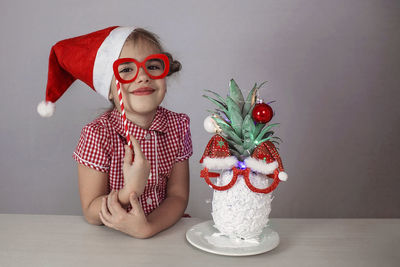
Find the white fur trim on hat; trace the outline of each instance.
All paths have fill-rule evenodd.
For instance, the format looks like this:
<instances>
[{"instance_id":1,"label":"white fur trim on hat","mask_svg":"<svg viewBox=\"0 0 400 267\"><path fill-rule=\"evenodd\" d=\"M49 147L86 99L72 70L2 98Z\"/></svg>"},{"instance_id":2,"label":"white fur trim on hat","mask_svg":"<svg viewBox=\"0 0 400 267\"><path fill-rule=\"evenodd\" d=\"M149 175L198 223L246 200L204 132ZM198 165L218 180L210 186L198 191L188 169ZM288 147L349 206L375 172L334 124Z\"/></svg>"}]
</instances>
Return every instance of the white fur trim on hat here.
<instances>
[{"instance_id":1,"label":"white fur trim on hat","mask_svg":"<svg viewBox=\"0 0 400 267\"><path fill-rule=\"evenodd\" d=\"M246 166L250 168L254 171L264 174L269 174L273 173L276 168L278 168L279 165L277 161L275 161L271 163L267 163L263 160L259 160L251 157L247 157L244 162Z\"/></svg>"},{"instance_id":2,"label":"white fur trim on hat","mask_svg":"<svg viewBox=\"0 0 400 267\"><path fill-rule=\"evenodd\" d=\"M279 172L278 177L281 181L287 181L288 177L287 173L285 172Z\"/></svg>"},{"instance_id":3,"label":"white fur trim on hat","mask_svg":"<svg viewBox=\"0 0 400 267\"><path fill-rule=\"evenodd\" d=\"M238 161L236 157L232 156L228 157L222 158L216 158L204 157L202 165L205 167L209 169L230 169L234 167L237 163Z\"/></svg>"},{"instance_id":4,"label":"white fur trim on hat","mask_svg":"<svg viewBox=\"0 0 400 267\"><path fill-rule=\"evenodd\" d=\"M119 58L120 53L125 42L130 33L136 28L134 27L119 27L112 30L109 35L103 42L97 52L94 64L93 71L93 85L97 93L108 99L109 92L112 79L113 75L113 64L115 60Z\"/></svg>"},{"instance_id":5,"label":"white fur trim on hat","mask_svg":"<svg viewBox=\"0 0 400 267\"><path fill-rule=\"evenodd\" d=\"M45 101L43 101L39 103L37 107L37 112L38 112L40 116L45 117L50 117L54 114L55 110L55 104L51 102Z\"/></svg>"}]
</instances>

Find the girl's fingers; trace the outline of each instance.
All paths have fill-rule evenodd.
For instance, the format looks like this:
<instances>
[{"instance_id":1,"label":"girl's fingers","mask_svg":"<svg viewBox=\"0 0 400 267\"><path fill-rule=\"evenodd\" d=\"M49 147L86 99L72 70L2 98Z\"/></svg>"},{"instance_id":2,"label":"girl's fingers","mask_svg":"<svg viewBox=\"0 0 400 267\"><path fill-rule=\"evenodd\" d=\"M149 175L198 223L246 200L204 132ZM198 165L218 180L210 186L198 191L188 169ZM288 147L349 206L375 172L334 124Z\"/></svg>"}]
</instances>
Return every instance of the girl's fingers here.
<instances>
[{"instance_id":1,"label":"girl's fingers","mask_svg":"<svg viewBox=\"0 0 400 267\"><path fill-rule=\"evenodd\" d=\"M113 228L112 224L104 218L104 216L101 210L99 213L99 215L100 219L104 225L108 227Z\"/></svg>"},{"instance_id":2,"label":"girl's fingers","mask_svg":"<svg viewBox=\"0 0 400 267\"><path fill-rule=\"evenodd\" d=\"M126 210L123 209L118 199L118 191L114 190L111 196L110 205L113 211L113 216L114 214L117 215L122 213L126 213Z\"/></svg>"},{"instance_id":3,"label":"girl's fingers","mask_svg":"<svg viewBox=\"0 0 400 267\"><path fill-rule=\"evenodd\" d=\"M106 200L107 200L106 207L108 208L110 215L113 215L115 213L111 204L111 201L112 195L114 191L115 190L111 190L111 191L108 196Z\"/></svg>"},{"instance_id":4,"label":"girl's fingers","mask_svg":"<svg viewBox=\"0 0 400 267\"><path fill-rule=\"evenodd\" d=\"M133 136L134 135L130 135L130 141L132 142L133 150L133 152L128 145L125 145L124 147L125 149L124 164L127 166L131 165L133 161L132 160L133 156L135 159L136 160L141 158L145 158L145 156L144 156L139 143Z\"/></svg>"},{"instance_id":5,"label":"girl's fingers","mask_svg":"<svg viewBox=\"0 0 400 267\"><path fill-rule=\"evenodd\" d=\"M99 212L103 215L101 216L108 221L110 221L111 215L109 211L108 210L106 203L106 197L103 197L102 200L101 211Z\"/></svg>"},{"instance_id":6,"label":"girl's fingers","mask_svg":"<svg viewBox=\"0 0 400 267\"><path fill-rule=\"evenodd\" d=\"M137 214L144 213L142 208L137 198L137 194L134 192L132 193L131 193L129 198L132 208L131 212Z\"/></svg>"},{"instance_id":7,"label":"girl's fingers","mask_svg":"<svg viewBox=\"0 0 400 267\"><path fill-rule=\"evenodd\" d=\"M115 215L119 212L118 208L119 202L118 204L118 200L115 200L116 194L117 196L117 192L116 190L112 190L108 196L107 201L107 206L111 214L111 215Z\"/></svg>"},{"instance_id":8,"label":"girl's fingers","mask_svg":"<svg viewBox=\"0 0 400 267\"><path fill-rule=\"evenodd\" d=\"M130 135L130 139L132 143L135 157L136 158L137 156L145 158L144 157L144 156L141 149L139 142L132 136L134 135Z\"/></svg>"},{"instance_id":9,"label":"girl's fingers","mask_svg":"<svg viewBox=\"0 0 400 267\"><path fill-rule=\"evenodd\" d=\"M124 147L125 149L124 164L131 165L132 161L133 153L131 149L130 149L128 145L125 145Z\"/></svg>"}]
</instances>

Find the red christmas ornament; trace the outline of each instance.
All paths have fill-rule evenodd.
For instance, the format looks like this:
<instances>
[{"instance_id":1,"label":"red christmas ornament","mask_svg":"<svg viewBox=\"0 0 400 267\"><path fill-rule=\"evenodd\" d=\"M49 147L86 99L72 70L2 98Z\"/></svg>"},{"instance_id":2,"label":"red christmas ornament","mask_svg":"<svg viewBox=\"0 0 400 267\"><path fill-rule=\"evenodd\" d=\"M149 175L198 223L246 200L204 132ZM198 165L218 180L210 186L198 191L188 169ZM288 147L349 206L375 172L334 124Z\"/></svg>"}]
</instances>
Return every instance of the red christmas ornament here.
<instances>
[{"instance_id":1,"label":"red christmas ornament","mask_svg":"<svg viewBox=\"0 0 400 267\"><path fill-rule=\"evenodd\" d=\"M271 107L268 104L264 103L257 103L254 108L252 112L252 116L255 122L260 123L264 123L264 124L268 122L272 119L273 115L273 111Z\"/></svg>"}]
</instances>

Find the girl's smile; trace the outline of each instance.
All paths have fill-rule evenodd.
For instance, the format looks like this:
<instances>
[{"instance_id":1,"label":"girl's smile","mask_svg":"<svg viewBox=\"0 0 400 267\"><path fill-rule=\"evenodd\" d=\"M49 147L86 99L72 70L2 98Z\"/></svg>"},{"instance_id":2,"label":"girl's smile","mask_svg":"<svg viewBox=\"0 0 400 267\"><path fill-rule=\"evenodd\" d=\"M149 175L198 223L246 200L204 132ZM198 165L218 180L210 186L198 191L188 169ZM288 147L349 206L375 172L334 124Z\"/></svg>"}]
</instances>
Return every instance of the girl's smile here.
<instances>
[{"instance_id":1,"label":"girl's smile","mask_svg":"<svg viewBox=\"0 0 400 267\"><path fill-rule=\"evenodd\" d=\"M136 89L130 93L132 94L140 96L143 95L147 95L151 94L155 92L155 89L154 89L150 87L143 87Z\"/></svg>"}]
</instances>

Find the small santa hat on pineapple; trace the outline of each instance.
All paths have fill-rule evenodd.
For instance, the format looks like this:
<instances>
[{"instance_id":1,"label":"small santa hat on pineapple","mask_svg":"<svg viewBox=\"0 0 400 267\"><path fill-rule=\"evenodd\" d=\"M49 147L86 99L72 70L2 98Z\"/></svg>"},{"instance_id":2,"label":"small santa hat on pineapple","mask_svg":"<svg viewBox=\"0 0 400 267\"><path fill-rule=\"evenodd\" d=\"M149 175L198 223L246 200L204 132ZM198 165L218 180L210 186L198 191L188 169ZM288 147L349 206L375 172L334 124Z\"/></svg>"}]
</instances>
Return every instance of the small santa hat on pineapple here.
<instances>
[{"instance_id":1,"label":"small santa hat on pineapple","mask_svg":"<svg viewBox=\"0 0 400 267\"><path fill-rule=\"evenodd\" d=\"M205 167L209 169L230 169L236 165L238 161L236 157L230 155L229 146L226 140L219 134L215 134L210 140L207 145L203 154L202 158L200 159L200 163Z\"/></svg>"},{"instance_id":2,"label":"small santa hat on pineapple","mask_svg":"<svg viewBox=\"0 0 400 267\"><path fill-rule=\"evenodd\" d=\"M113 74L113 62L118 59L123 46L128 36L136 27L126 27L114 26L84 35L59 41L52 47L49 58L48 77L45 101L40 102L37 108L38 113L43 117L48 117L52 116L55 110L55 103L77 78L82 81L95 91L107 99L109 92Z\"/></svg>"},{"instance_id":3,"label":"small santa hat on pineapple","mask_svg":"<svg viewBox=\"0 0 400 267\"><path fill-rule=\"evenodd\" d=\"M279 154L276 148L273 143L269 141L265 141L256 147L256 148L253 152L252 156L245 159L245 164L253 170L268 175L272 174L277 168L279 172L278 177L281 181L286 181L288 177L287 173L284 170L282 162Z\"/></svg>"}]
</instances>

